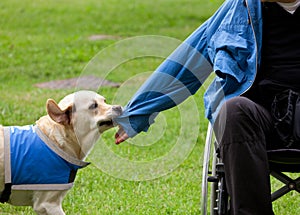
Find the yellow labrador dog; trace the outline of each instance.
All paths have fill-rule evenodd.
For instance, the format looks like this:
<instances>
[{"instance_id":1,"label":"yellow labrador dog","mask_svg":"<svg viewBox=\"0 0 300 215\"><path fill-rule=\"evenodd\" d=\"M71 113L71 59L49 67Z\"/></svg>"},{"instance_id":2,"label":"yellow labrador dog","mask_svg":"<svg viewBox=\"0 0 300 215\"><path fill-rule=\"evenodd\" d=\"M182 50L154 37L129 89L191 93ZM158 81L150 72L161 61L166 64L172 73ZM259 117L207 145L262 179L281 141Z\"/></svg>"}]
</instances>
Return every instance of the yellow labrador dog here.
<instances>
[{"instance_id":1,"label":"yellow labrador dog","mask_svg":"<svg viewBox=\"0 0 300 215\"><path fill-rule=\"evenodd\" d=\"M39 119L34 125L24 126L18 126L0 127L0 200L2 203L7 202L13 205L25 205L32 206L37 214L60 215L65 214L62 208L62 201L67 192L72 186L77 170L88 165L84 160L100 136L101 133L114 126L112 121L114 117L121 115L122 111L121 106L106 104L104 97L92 91L79 91L63 98L58 104L53 99L48 99L46 104L47 114Z\"/></svg>"}]
</instances>

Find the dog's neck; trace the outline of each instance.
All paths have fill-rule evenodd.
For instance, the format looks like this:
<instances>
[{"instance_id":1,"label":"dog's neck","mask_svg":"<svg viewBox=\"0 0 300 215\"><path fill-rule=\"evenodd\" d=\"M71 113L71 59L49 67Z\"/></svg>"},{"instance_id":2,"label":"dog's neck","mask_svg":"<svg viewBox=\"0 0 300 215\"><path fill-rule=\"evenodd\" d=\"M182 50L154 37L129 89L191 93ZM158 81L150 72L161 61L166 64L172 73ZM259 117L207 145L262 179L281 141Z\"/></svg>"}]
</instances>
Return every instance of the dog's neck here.
<instances>
[{"instance_id":1,"label":"dog's neck","mask_svg":"<svg viewBox=\"0 0 300 215\"><path fill-rule=\"evenodd\" d=\"M81 160L85 159L85 154L83 153L77 138L73 129L72 126L66 127L68 126L61 125L51 120L49 116L42 116L36 123L40 130L55 144L65 152L69 155Z\"/></svg>"}]
</instances>

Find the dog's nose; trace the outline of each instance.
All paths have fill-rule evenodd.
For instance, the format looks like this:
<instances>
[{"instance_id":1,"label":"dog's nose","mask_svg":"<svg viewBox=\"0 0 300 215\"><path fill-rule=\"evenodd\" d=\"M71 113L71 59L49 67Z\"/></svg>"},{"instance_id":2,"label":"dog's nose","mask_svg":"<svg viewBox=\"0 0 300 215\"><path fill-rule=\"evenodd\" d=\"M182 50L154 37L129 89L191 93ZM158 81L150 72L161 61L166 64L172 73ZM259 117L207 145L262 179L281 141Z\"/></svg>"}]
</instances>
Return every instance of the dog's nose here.
<instances>
[{"instance_id":1,"label":"dog's nose","mask_svg":"<svg viewBox=\"0 0 300 215\"><path fill-rule=\"evenodd\" d=\"M116 105L115 104L112 108L113 112L114 112L118 115L121 115L123 111L123 110L122 106Z\"/></svg>"}]
</instances>

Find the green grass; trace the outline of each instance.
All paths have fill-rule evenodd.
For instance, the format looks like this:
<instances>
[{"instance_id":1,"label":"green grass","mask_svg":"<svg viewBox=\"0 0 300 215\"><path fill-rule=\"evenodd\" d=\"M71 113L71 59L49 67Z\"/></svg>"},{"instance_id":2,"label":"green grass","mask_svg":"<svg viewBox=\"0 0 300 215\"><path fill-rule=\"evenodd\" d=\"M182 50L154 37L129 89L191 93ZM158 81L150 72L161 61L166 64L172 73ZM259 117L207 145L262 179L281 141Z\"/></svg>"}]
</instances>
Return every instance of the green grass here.
<instances>
[{"instance_id":1,"label":"green grass","mask_svg":"<svg viewBox=\"0 0 300 215\"><path fill-rule=\"evenodd\" d=\"M92 65L86 67L90 60L99 52L103 50L112 49L117 42L121 42L128 38L146 35L158 35L182 40L211 15L223 0L131 0L108 0L104 1L94 0L68 0L56 1L26 0L22 1L14 0L1 0L0 6L0 124L7 125L22 125L34 123L40 116L45 114L45 102L48 97L58 100L74 90L49 90L36 88L34 84L46 81L77 77L88 72L93 69ZM191 121L200 119L200 126L196 132L197 138L191 152L179 166L172 166L168 174L151 180L131 181L119 178L100 170L99 166L105 168L95 153L89 159L95 162L84 170L79 171L74 188L69 193L64 201L63 206L67 214L93 215L98 214L200 214L200 207L202 159L206 121L203 116L202 99L203 89L193 97L198 103L197 108L200 112L191 117ZM140 144L150 136L142 136L133 144L124 143L119 146L114 145L113 130L102 136L101 146L117 155L131 161L152 161L165 155L175 146L176 137L181 134L181 110L175 108L164 113L163 134L155 144L148 146ZM106 77L110 80L122 83L134 77L133 83L128 83L126 93L115 88L104 87L97 90L107 98L108 102L116 102L120 100L123 106L145 77L137 76L143 72L153 71L163 59L158 56L129 59L116 65ZM284 200L274 204L276 214L299 214L297 198L292 194L287 196ZM34 214L31 208L17 207L7 205L0 205L0 214ZM94 41L87 39L92 35L114 35L116 38ZM170 47L167 43L166 52L171 51L174 44L171 39ZM125 49L122 54L130 57L131 50ZM160 127L153 127L150 132L159 132ZM147 44L133 44L142 49ZM103 160L113 167L116 163ZM116 57L107 55L105 60ZM191 134L184 137L188 141ZM120 164L119 169L126 168ZM100 149L96 147L95 152Z\"/></svg>"}]
</instances>

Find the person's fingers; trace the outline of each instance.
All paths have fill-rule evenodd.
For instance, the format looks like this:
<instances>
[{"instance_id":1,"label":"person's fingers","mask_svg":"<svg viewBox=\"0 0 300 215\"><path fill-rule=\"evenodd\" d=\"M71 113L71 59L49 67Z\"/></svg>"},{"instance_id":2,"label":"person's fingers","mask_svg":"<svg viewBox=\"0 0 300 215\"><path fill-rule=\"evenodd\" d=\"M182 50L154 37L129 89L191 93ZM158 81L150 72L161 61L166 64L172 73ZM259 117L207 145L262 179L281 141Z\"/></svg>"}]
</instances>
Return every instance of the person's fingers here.
<instances>
[{"instance_id":1,"label":"person's fingers","mask_svg":"<svg viewBox=\"0 0 300 215\"><path fill-rule=\"evenodd\" d=\"M128 139L128 135L125 133L121 135L118 135L115 141L116 144L119 144L123 142L127 139Z\"/></svg>"},{"instance_id":2,"label":"person's fingers","mask_svg":"<svg viewBox=\"0 0 300 215\"><path fill-rule=\"evenodd\" d=\"M125 141L125 140L129 138L129 137L125 131L124 131L121 127L115 135L115 142L116 144L120 144L120 143Z\"/></svg>"}]
</instances>

